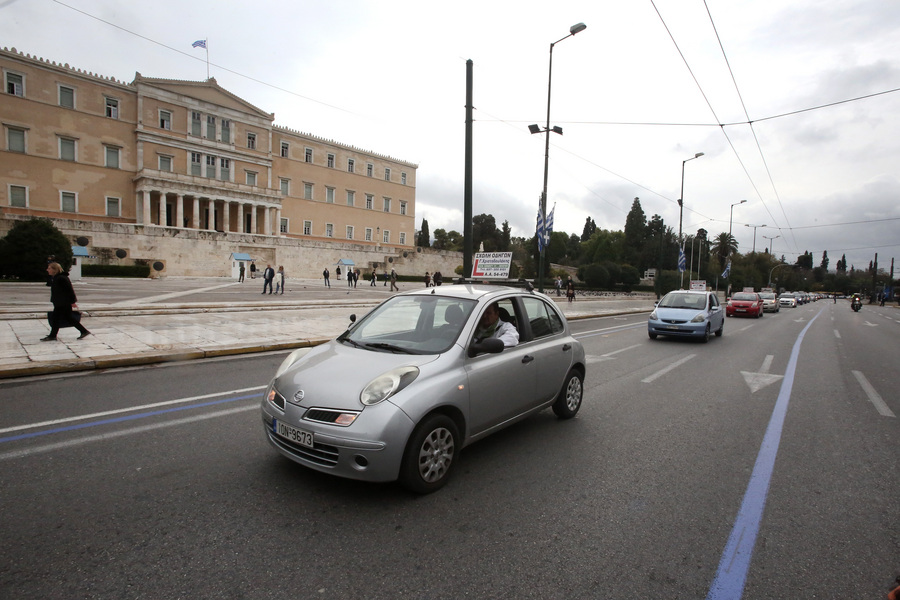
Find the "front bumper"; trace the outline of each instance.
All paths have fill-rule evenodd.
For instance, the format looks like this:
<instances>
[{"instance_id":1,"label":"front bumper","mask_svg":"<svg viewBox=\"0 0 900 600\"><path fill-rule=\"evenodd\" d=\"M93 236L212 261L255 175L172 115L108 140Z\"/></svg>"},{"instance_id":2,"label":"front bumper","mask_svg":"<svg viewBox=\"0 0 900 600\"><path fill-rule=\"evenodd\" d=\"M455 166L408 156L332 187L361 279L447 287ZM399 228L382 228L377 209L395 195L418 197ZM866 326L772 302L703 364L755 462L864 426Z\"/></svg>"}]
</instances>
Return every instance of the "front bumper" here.
<instances>
[{"instance_id":1,"label":"front bumper","mask_svg":"<svg viewBox=\"0 0 900 600\"><path fill-rule=\"evenodd\" d=\"M648 333L669 336L694 337L704 337L708 322L695 323L687 322L671 323L657 320L655 321L648 321Z\"/></svg>"}]
</instances>

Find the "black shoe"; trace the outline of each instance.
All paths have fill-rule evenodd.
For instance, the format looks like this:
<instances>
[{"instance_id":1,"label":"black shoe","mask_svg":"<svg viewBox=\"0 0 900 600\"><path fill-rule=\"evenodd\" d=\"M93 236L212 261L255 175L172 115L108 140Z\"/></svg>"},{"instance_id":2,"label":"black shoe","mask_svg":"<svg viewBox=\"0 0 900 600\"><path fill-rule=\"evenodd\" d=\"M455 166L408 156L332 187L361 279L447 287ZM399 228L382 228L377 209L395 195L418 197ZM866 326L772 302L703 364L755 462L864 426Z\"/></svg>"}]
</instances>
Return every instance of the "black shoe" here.
<instances>
[{"instance_id":1,"label":"black shoe","mask_svg":"<svg viewBox=\"0 0 900 600\"><path fill-rule=\"evenodd\" d=\"M80 335L80 336L76 339L81 340L85 338L90 335L91 335L91 332L87 331L86 331Z\"/></svg>"},{"instance_id":2,"label":"black shoe","mask_svg":"<svg viewBox=\"0 0 900 600\"><path fill-rule=\"evenodd\" d=\"M55 341L58 339L55 337L47 336L45 337L40 339L40 341Z\"/></svg>"}]
</instances>

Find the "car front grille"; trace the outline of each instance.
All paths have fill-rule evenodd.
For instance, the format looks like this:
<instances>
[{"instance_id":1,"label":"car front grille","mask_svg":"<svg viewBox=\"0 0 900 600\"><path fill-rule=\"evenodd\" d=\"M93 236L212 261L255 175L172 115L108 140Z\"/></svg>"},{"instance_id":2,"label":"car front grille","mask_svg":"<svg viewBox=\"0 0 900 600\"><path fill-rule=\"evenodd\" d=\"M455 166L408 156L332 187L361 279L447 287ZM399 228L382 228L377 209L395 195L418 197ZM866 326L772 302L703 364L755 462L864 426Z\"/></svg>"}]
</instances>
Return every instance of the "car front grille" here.
<instances>
[{"instance_id":1,"label":"car front grille","mask_svg":"<svg viewBox=\"0 0 900 600\"><path fill-rule=\"evenodd\" d=\"M324 466L336 466L338 461L338 448L334 446L317 443L311 448L294 443L273 433L272 431L268 431L268 436L273 443L280 448L293 455L313 463Z\"/></svg>"},{"instance_id":2,"label":"car front grille","mask_svg":"<svg viewBox=\"0 0 900 600\"><path fill-rule=\"evenodd\" d=\"M358 415L360 411L333 410L331 409L313 408L307 411L303 418L306 420L314 421L327 424L335 425L338 418L342 415ZM343 424L340 426L348 426Z\"/></svg>"},{"instance_id":3,"label":"car front grille","mask_svg":"<svg viewBox=\"0 0 900 600\"><path fill-rule=\"evenodd\" d=\"M662 322L669 324L683 324L687 323L687 320L666 319L661 319Z\"/></svg>"}]
</instances>

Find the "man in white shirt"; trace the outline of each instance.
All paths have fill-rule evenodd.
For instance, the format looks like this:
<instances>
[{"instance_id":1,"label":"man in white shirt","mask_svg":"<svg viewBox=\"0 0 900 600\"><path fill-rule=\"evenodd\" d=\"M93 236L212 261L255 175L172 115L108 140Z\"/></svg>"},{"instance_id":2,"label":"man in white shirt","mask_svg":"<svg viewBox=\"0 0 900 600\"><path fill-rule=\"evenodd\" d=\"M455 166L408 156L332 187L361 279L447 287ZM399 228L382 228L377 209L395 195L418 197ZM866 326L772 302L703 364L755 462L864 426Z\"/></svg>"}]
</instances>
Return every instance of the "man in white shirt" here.
<instances>
[{"instance_id":1,"label":"man in white shirt","mask_svg":"<svg viewBox=\"0 0 900 600\"><path fill-rule=\"evenodd\" d=\"M519 334L516 328L510 323L500 320L500 311L497 303L493 303L487 308L482 316L476 329L474 337L478 343L488 338L496 338L502 340L505 347L513 347L517 345L519 340Z\"/></svg>"}]
</instances>

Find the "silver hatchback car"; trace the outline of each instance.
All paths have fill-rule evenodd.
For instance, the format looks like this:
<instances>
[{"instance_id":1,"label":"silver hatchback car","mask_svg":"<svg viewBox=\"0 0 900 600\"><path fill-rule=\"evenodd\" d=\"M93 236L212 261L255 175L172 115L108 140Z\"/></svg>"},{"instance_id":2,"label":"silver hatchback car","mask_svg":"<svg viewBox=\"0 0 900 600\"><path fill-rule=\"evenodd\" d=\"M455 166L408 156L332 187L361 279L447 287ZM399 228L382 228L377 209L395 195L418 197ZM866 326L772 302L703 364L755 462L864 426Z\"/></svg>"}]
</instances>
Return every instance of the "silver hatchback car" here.
<instances>
[{"instance_id":1,"label":"silver hatchback car","mask_svg":"<svg viewBox=\"0 0 900 600\"><path fill-rule=\"evenodd\" d=\"M318 347L297 349L283 362L268 387L261 405L265 436L279 453L309 468L348 478L377 482L398 480L415 493L431 493L444 485L463 447L550 406L560 419L573 418L581 406L586 363L583 345L571 336L566 320L551 299L531 291L499 286L460 284L399 293L376 307L337 338ZM518 334L518 344L493 337L475 339L476 330L500 313L493 327L510 332L509 323Z\"/></svg>"}]
</instances>

